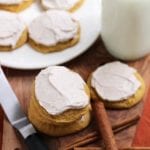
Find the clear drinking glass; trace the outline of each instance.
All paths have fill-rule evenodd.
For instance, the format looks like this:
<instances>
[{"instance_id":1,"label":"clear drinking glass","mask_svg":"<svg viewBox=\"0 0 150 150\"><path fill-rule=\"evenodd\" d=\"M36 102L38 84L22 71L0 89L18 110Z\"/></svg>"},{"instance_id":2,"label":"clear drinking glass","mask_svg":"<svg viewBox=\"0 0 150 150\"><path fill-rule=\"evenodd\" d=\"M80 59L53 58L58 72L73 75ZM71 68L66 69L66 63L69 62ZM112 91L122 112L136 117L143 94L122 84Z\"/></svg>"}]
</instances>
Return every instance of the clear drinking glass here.
<instances>
[{"instance_id":1,"label":"clear drinking glass","mask_svg":"<svg viewBox=\"0 0 150 150\"><path fill-rule=\"evenodd\" d=\"M101 35L107 49L112 55L120 59L125 60L132 60L137 59L144 56L150 52L150 0L102 0L102 28Z\"/></svg>"}]
</instances>

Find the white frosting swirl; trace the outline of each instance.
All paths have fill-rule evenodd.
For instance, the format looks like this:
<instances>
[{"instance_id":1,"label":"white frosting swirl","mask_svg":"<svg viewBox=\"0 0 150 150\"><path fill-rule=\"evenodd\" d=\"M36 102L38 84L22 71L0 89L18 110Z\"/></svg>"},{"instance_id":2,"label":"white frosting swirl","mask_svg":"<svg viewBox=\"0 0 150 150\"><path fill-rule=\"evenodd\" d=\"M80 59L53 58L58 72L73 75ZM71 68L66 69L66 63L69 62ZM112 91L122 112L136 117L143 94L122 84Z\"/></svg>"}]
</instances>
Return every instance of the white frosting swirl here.
<instances>
[{"instance_id":1,"label":"white frosting swirl","mask_svg":"<svg viewBox=\"0 0 150 150\"><path fill-rule=\"evenodd\" d=\"M25 0L0 0L0 4L9 5L19 4L23 2Z\"/></svg>"},{"instance_id":2,"label":"white frosting swirl","mask_svg":"<svg viewBox=\"0 0 150 150\"><path fill-rule=\"evenodd\" d=\"M21 20L17 14L5 11L0 11L0 45L3 46L12 46L14 48L19 39L26 27L24 23Z\"/></svg>"},{"instance_id":3,"label":"white frosting swirl","mask_svg":"<svg viewBox=\"0 0 150 150\"><path fill-rule=\"evenodd\" d=\"M125 64L121 63L117 61L118 62L114 62L106 64L98 68L92 75L91 85L101 97L105 100L114 101L118 101L126 99L135 94L135 93L141 85L141 84L138 80L135 75L136 70L132 68Z\"/></svg>"},{"instance_id":4,"label":"white frosting swirl","mask_svg":"<svg viewBox=\"0 0 150 150\"><path fill-rule=\"evenodd\" d=\"M68 10L74 7L75 4L76 6L76 2L77 4L79 0L42 0L42 4L45 8L50 9L63 9Z\"/></svg>"},{"instance_id":5,"label":"white frosting swirl","mask_svg":"<svg viewBox=\"0 0 150 150\"><path fill-rule=\"evenodd\" d=\"M89 104L89 97L86 92L85 89L85 83L81 77L76 73L62 66L51 66L46 69L41 71L36 78L35 83L35 93L36 97L39 102L39 103L49 114L56 115L60 114L65 111L69 109L78 109L83 108Z\"/></svg>"},{"instance_id":6,"label":"white frosting swirl","mask_svg":"<svg viewBox=\"0 0 150 150\"><path fill-rule=\"evenodd\" d=\"M77 22L74 20L69 12L61 10L51 10L44 13L33 21L30 25L29 28L29 37L37 43L47 46L53 46L60 42L65 42L70 40L74 38L77 34L79 26Z\"/></svg>"}]
</instances>

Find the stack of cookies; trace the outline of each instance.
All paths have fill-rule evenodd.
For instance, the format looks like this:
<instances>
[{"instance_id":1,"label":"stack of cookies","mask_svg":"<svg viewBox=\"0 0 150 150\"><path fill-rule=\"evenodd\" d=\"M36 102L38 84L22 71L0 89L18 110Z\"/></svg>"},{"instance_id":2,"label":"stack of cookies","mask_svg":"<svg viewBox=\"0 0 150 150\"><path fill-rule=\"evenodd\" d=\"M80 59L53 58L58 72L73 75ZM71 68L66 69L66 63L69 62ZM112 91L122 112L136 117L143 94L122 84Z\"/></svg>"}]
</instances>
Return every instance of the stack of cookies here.
<instances>
[{"instance_id":1,"label":"stack of cookies","mask_svg":"<svg viewBox=\"0 0 150 150\"><path fill-rule=\"evenodd\" d=\"M86 84L80 76L76 73L70 70L65 67L59 66L51 66L53 67L49 67L46 69L41 71L37 76L35 80L29 107L28 116L29 114L29 119L34 126L40 131L51 136L61 136L77 132L87 127L91 119L90 110L91 110L90 103L90 93L88 88Z\"/></svg>"}]
</instances>

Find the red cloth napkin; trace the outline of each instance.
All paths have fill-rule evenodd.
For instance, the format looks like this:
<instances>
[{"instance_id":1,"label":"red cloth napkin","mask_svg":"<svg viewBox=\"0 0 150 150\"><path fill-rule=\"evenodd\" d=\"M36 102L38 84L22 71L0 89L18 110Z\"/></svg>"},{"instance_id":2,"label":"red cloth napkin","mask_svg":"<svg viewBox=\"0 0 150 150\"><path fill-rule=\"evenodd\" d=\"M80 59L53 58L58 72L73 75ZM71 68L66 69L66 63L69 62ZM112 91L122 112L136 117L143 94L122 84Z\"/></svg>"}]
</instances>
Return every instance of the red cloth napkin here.
<instances>
[{"instance_id":1,"label":"red cloth napkin","mask_svg":"<svg viewBox=\"0 0 150 150\"><path fill-rule=\"evenodd\" d=\"M146 100L144 106L144 108L141 118L137 127L136 133L133 141L132 146L146 147L150 147L150 87L146 98Z\"/></svg>"}]
</instances>

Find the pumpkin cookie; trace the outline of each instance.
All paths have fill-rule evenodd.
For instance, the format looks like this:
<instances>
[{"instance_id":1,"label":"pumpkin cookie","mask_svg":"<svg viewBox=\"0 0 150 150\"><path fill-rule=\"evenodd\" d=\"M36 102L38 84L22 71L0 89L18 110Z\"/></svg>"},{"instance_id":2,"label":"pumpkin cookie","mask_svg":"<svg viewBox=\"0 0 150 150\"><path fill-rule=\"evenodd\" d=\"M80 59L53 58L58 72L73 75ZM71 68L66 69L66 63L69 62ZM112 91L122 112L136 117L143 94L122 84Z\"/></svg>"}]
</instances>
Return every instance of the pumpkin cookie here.
<instances>
[{"instance_id":1,"label":"pumpkin cookie","mask_svg":"<svg viewBox=\"0 0 150 150\"><path fill-rule=\"evenodd\" d=\"M35 113L32 113L33 111L30 113L29 114L29 118L33 118L31 119L30 120L35 127L41 132L48 135L53 136L64 136L70 134L75 133L83 129L89 125L91 119L91 115L89 111L74 122L62 125L55 125L48 122L41 118L43 118L39 112L36 112L36 116Z\"/></svg>"},{"instance_id":2,"label":"pumpkin cookie","mask_svg":"<svg viewBox=\"0 0 150 150\"><path fill-rule=\"evenodd\" d=\"M46 9L62 9L67 10L71 12L73 12L77 10L79 8L81 8L79 7L83 4L84 0L41 0L42 6Z\"/></svg>"},{"instance_id":3,"label":"pumpkin cookie","mask_svg":"<svg viewBox=\"0 0 150 150\"><path fill-rule=\"evenodd\" d=\"M70 109L60 114L56 115L52 115L47 112L43 107L41 107L34 93L35 89L34 87L34 92L33 90L30 104L30 107L32 110L31 114L32 113L37 113L37 111L40 115L41 113L42 118L46 120L49 123L51 123L55 125L63 125L74 122L78 119L82 117L81 116L85 115L89 110L90 109L90 105L87 105L86 107L79 109ZM89 91L87 94L89 95Z\"/></svg>"},{"instance_id":4,"label":"pumpkin cookie","mask_svg":"<svg viewBox=\"0 0 150 150\"><path fill-rule=\"evenodd\" d=\"M80 38L80 28L79 24L72 16L69 12L62 10L51 10L46 12L45 12L34 20L32 22L29 26L28 31L29 29L29 44L36 50L40 52L45 53L59 51L63 50L66 48L72 47L73 45L77 44Z\"/></svg>"},{"instance_id":5,"label":"pumpkin cookie","mask_svg":"<svg viewBox=\"0 0 150 150\"><path fill-rule=\"evenodd\" d=\"M1 9L13 12L19 12L25 9L30 6L33 2L35 0L0 0L0 9Z\"/></svg>"},{"instance_id":6,"label":"pumpkin cookie","mask_svg":"<svg viewBox=\"0 0 150 150\"><path fill-rule=\"evenodd\" d=\"M54 135L57 136L67 135L68 134L73 133L80 130L84 128L89 124L90 120L90 112L91 108L90 103L90 93L88 87L81 77L76 73L64 67L58 66L53 66L41 71L35 80L34 87L32 92L32 96L30 102L28 113L30 121L37 127L37 129L44 133L46 133L52 136Z\"/></svg>"},{"instance_id":7,"label":"pumpkin cookie","mask_svg":"<svg viewBox=\"0 0 150 150\"><path fill-rule=\"evenodd\" d=\"M141 101L144 95L145 89L145 84L142 78L138 72L133 68L128 66L128 65L118 62L114 62L103 65L94 71L91 75L88 80L88 84L90 88L91 92L91 97L94 99L98 99L104 102L104 103L107 108L116 109L122 109L129 108L135 105Z\"/></svg>"},{"instance_id":8,"label":"pumpkin cookie","mask_svg":"<svg viewBox=\"0 0 150 150\"><path fill-rule=\"evenodd\" d=\"M22 46L27 40L27 30L25 25L21 20L17 14L5 11L0 11L0 51L9 51L17 48Z\"/></svg>"}]
</instances>

